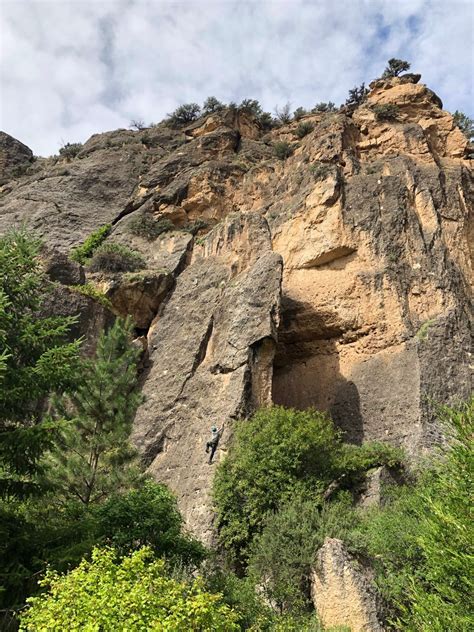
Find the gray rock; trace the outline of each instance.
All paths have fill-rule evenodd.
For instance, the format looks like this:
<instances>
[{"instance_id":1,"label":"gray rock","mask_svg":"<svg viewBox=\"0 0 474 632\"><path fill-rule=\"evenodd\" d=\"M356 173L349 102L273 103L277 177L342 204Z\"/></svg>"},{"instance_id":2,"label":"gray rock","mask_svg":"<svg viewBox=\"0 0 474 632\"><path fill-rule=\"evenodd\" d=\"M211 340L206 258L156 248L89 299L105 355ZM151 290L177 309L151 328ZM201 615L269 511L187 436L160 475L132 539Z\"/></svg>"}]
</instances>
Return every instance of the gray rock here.
<instances>
[{"instance_id":1,"label":"gray rock","mask_svg":"<svg viewBox=\"0 0 474 632\"><path fill-rule=\"evenodd\" d=\"M25 145L11 136L4 132L0 131L0 186L12 178L20 175L26 170L33 160L33 152Z\"/></svg>"}]
</instances>

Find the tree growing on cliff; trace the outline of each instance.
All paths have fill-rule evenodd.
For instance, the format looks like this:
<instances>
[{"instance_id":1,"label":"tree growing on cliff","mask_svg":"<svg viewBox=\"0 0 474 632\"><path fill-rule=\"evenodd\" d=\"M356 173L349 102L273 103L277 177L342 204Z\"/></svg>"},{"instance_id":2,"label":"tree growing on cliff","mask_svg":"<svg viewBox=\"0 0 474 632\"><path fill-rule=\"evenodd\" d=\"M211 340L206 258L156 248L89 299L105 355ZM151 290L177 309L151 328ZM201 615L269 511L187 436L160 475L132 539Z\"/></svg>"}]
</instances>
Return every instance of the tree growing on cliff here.
<instances>
[{"instance_id":1,"label":"tree growing on cliff","mask_svg":"<svg viewBox=\"0 0 474 632\"><path fill-rule=\"evenodd\" d=\"M21 497L39 490L38 474L41 469L41 458L45 450L54 443L58 424L45 415L45 402L55 392L60 392L71 385L76 376L80 341L67 342L68 331L76 319L71 317L41 316L41 304L48 287L47 281L41 270L39 258L40 242L22 230L9 233L0 239L0 476L0 497Z\"/></svg>"},{"instance_id":2,"label":"tree growing on cliff","mask_svg":"<svg viewBox=\"0 0 474 632\"><path fill-rule=\"evenodd\" d=\"M76 500L85 505L103 500L113 491L125 489L140 476L135 460L135 451L129 443L132 421L141 396L137 389L137 362L140 351L131 344L131 322L117 320L108 332L103 332L99 338L95 358L83 360L81 364L81 376L75 389L66 396L57 399L54 404L55 416L67 421L61 434L61 439L49 455L49 476L59 497Z\"/></svg>"},{"instance_id":3,"label":"tree growing on cliff","mask_svg":"<svg viewBox=\"0 0 474 632\"><path fill-rule=\"evenodd\" d=\"M366 100L369 90L365 87L365 83L363 83L359 86L355 86L353 89L349 90L349 94L346 100L345 104L349 106L354 106L358 107Z\"/></svg>"},{"instance_id":4,"label":"tree growing on cliff","mask_svg":"<svg viewBox=\"0 0 474 632\"><path fill-rule=\"evenodd\" d=\"M201 112L201 109L199 105L195 103L188 103L180 106L170 114L168 116L166 120L168 124L172 127L178 128L191 123L195 121L199 116Z\"/></svg>"},{"instance_id":5,"label":"tree growing on cliff","mask_svg":"<svg viewBox=\"0 0 474 632\"><path fill-rule=\"evenodd\" d=\"M453 121L455 125L459 128L471 142L474 138L474 120L463 113L457 110L453 113Z\"/></svg>"},{"instance_id":6,"label":"tree growing on cliff","mask_svg":"<svg viewBox=\"0 0 474 632\"><path fill-rule=\"evenodd\" d=\"M226 106L215 97L211 96L206 99L203 104L202 112L206 115L211 114L215 112L222 111Z\"/></svg>"},{"instance_id":7,"label":"tree growing on cliff","mask_svg":"<svg viewBox=\"0 0 474 632\"><path fill-rule=\"evenodd\" d=\"M406 61L400 59L394 58L390 58L387 65L382 75L382 78L387 78L396 77L400 75L400 73L407 71L410 67L410 63Z\"/></svg>"}]
</instances>

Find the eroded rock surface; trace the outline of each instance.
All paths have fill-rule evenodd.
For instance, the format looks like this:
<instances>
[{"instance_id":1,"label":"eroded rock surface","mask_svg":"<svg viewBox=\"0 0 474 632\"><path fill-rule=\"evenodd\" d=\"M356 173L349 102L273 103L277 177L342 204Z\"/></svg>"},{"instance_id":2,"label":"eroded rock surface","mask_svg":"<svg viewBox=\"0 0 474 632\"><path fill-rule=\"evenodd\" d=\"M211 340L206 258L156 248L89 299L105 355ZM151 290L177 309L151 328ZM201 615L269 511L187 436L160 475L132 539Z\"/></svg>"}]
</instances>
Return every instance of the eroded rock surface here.
<instances>
[{"instance_id":1,"label":"eroded rock surface","mask_svg":"<svg viewBox=\"0 0 474 632\"><path fill-rule=\"evenodd\" d=\"M384 632L380 620L378 599L368 570L363 568L346 550L342 541L337 539L326 538L324 544L318 552L311 576L312 596L316 611L321 622L325 627L347 626L353 632Z\"/></svg>"},{"instance_id":2,"label":"eroded rock surface","mask_svg":"<svg viewBox=\"0 0 474 632\"><path fill-rule=\"evenodd\" d=\"M156 478L168 482L177 494L189 525L202 537L210 538L209 492L213 469L205 464L203 449L210 424L246 416L258 403L270 401L300 408L312 406L329 411L352 442L376 439L404 446L414 458L440 438L431 401L450 402L465 398L472 389L472 246L474 242L472 162L468 143L437 96L413 75L374 81L367 99L360 107L304 116L315 128L302 139L297 138L298 121L267 132L250 115L231 108L205 117L177 131L163 124L141 131L120 130L92 136L75 159L37 159L23 176L10 171L0 189L0 232L22 221L65 255L105 222L114 225L107 239L138 250L146 262L143 271L113 275L86 272L86 279L109 297L117 314L133 316L141 344L149 350L149 367L142 380L147 400L138 413L135 436ZM167 221L168 230L157 237L134 235L131 223L143 215L148 220ZM276 158L273 143L287 140L295 151L286 161ZM377 107L395 105L396 116L380 121ZM281 305L279 309L280 257L283 261ZM224 449L230 435L230 423L220 445ZM0 145L1 162L11 160Z\"/></svg>"}]
</instances>

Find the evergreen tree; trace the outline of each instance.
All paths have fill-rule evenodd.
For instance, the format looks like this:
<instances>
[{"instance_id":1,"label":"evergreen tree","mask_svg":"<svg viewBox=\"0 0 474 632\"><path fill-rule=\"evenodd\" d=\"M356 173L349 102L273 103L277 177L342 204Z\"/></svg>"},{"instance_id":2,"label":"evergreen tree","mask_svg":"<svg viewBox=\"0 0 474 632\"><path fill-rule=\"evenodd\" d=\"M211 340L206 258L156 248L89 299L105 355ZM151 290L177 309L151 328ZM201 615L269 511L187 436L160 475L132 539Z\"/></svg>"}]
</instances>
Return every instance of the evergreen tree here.
<instances>
[{"instance_id":1,"label":"evergreen tree","mask_svg":"<svg viewBox=\"0 0 474 632\"><path fill-rule=\"evenodd\" d=\"M474 120L465 114L457 110L453 113L453 121L456 126L461 130L471 142L474 138Z\"/></svg>"},{"instance_id":2,"label":"evergreen tree","mask_svg":"<svg viewBox=\"0 0 474 632\"><path fill-rule=\"evenodd\" d=\"M54 404L55 416L67 420L60 441L49 457L50 466L49 475L58 491L58 496L67 499L76 499L85 505L105 499L110 493L129 488L140 476L135 457L136 453L129 442L132 422L137 407L142 398L137 389L137 362L140 351L131 344L131 322L117 320L108 332L103 332L99 338L95 358L82 361L82 377L74 392L56 400Z\"/></svg>"},{"instance_id":3,"label":"evergreen tree","mask_svg":"<svg viewBox=\"0 0 474 632\"><path fill-rule=\"evenodd\" d=\"M382 78L387 78L396 77L400 75L400 73L409 70L411 64L406 61L394 58L391 58L388 62L387 66L383 73Z\"/></svg>"},{"instance_id":4,"label":"evergreen tree","mask_svg":"<svg viewBox=\"0 0 474 632\"><path fill-rule=\"evenodd\" d=\"M0 239L0 474L0 497L23 496L38 490L37 474L40 468L40 459L46 448L54 442L56 424L44 416L45 402L54 392L63 391L73 380L77 366L78 352L80 341L67 342L66 337L75 318L41 316L41 303L49 285L41 270L38 257L40 242L27 234L24 230L10 232Z\"/></svg>"},{"instance_id":5,"label":"evergreen tree","mask_svg":"<svg viewBox=\"0 0 474 632\"><path fill-rule=\"evenodd\" d=\"M207 98L204 102L202 110L203 114L207 115L224 109L225 105L216 98L212 96Z\"/></svg>"},{"instance_id":6,"label":"evergreen tree","mask_svg":"<svg viewBox=\"0 0 474 632\"><path fill-rule=\"evenodd\" d=\"M365 83L362 83L359 87L355 86L353 89L349 90L349 95L346 101L346 105L353 106L359 106L366 100L369 90L365 87Z\"/></svg>"}]
</instances>

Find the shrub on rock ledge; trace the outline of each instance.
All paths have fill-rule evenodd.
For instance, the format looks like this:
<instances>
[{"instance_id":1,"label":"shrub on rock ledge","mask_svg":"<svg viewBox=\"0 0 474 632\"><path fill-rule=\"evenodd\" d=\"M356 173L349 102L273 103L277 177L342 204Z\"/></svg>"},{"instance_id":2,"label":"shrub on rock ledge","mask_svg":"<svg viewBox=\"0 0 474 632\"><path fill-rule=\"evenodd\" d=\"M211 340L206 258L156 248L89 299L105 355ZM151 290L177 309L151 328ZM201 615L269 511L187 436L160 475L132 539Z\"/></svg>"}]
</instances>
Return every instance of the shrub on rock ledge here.
<instances>
[{"instance_id":1,"label":"shrub on rock ledge","mask_svg":"<svg viewBox=\"0 0 474 632\"><path fill-rule=\"evenodd\" d=\"M96 271L109 272L131 272L145 268L145 262L142 256L137 252L123 245L115 243L105 243L96 250L89 265L89 269L94 272Z\"/></svg>"},{"instance_id":2,"label":"shrub on rock ledge","mask_svg":"<svg viewBox=\"0 0 474 632\"><path fill-rule=\"evenodd\" d=\"M372 109L378 121L392 121L397 119L399 112L399 107L394 104L382 104L380 105L375 105Z\"/></svg>"}]
</instances>

